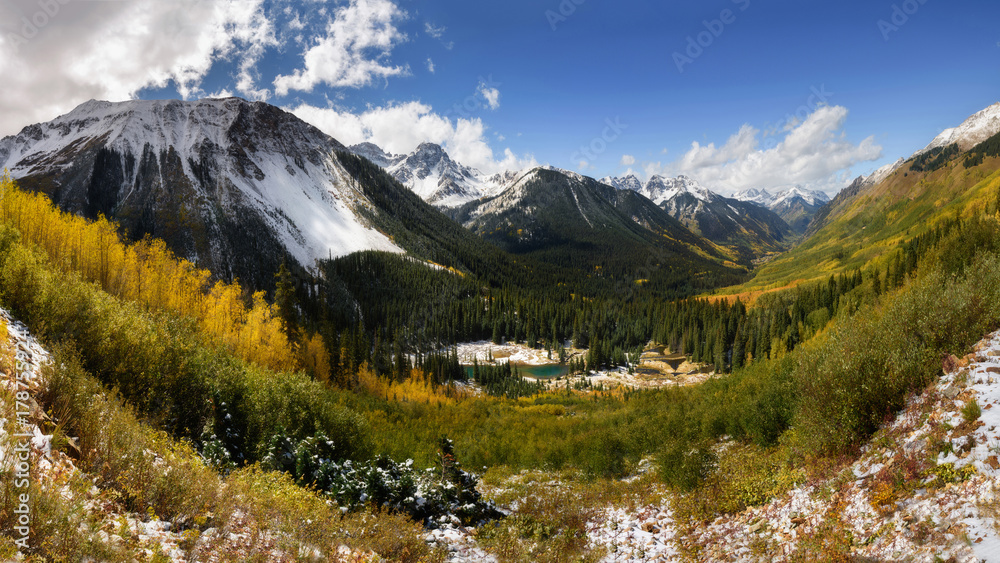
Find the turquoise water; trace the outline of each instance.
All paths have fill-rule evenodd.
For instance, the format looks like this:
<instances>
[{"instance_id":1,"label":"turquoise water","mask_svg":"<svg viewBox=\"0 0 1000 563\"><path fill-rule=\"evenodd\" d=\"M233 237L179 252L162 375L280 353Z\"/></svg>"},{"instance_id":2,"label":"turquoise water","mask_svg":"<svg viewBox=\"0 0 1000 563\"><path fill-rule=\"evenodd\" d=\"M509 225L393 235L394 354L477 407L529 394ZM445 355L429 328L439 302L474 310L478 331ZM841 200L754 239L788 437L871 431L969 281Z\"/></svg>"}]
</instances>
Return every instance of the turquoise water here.
<instances>
[{"instance_id":1,"label":"turquoise water","mask_svg":"<svg viewBox=\"0 0 1000 563\"><path fill-rule=\"evenodd\" d=\"M556 364L535 366L527 365L519 365L515 364L520 375L540 379L551 379L569 374L569 366ZM473 366L465 366L468 378L472 378Z\"/></svg>"}]
</instances>

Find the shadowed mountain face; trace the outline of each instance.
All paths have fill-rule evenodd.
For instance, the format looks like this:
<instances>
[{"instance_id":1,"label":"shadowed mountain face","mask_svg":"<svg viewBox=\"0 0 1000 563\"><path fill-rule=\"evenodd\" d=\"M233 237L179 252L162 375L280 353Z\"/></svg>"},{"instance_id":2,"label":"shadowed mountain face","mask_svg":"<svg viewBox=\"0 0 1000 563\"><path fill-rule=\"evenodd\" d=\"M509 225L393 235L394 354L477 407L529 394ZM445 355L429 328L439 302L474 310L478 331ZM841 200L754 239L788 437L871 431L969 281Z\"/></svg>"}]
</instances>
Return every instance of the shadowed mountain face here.
<instances>
[{"instance_id":1,"label":"shadowed mountain face","mask_svg":"<svg viewBox=\"0 0 1000 563\"><path fill-rule=\"evenodd\" d=\"M524 173L500 194L473 202L451 212L453 218L487 240L512 253L531 256L555 265L579 268L594 275L630 277L650 268L672 275L696 275L700 272L733 273L739 271L723 264L729 257L725 250L695 234L648 199L634 192L617 190L590 178L555 169L535 168Z\"/></svg>"},{"instance_id":2,"label":"shadowed mountain face","mask_svg":"<svg viewBox=\"0 0 1000 563\"><path fill-rule=\"evenodd\" d=\"M368 249L403 251L364 216L376 211L371 201L356 188L335 154L344 146L296 117L273 106L232 98L189 102L171 101L89 102L50 122L27 127L15 136L0 139L0 166L7 167L21 186L47 194L63 209L92 218L103 215L117 222L125 235L134 240L147 236L163 238L174 252L212 270L221 279L238 278L253 287L271 287L276 266L286 259L308 269L316 260Z\"/></svg>"},{"instance_id":3,"label":"shadowed mountain face","mask_svg":"<svg viewBox=\"0 0 1000 563\"><path fill-rule=\"evenodd\" d=\"M694 180L683 175L676 178L653 176L644 184L633 175L622 178L606 178L601 181L622 191L637 192L661 207L673 217L696 233L735 252L740 261L747 263L765 254L782 251L788 248L788 238L795 233L778 215L759 205L725 197L705 188Z\"/></svg>"},{"instance_id":4,"label":"shadowed mountain face","mask_svg":"<svg viewBox=\"0 0 1000 563\"><path fill-rule=\"evenodd\" d=\"M823 192L807 190L796 187L770 194L766 189L749 189L734 194L733 198L739 200L758 204L772 211L780 217L797 233L804 233L808 228L813 218L820 208L829 201L829 197Z\"/></svg>"}]
</instances>

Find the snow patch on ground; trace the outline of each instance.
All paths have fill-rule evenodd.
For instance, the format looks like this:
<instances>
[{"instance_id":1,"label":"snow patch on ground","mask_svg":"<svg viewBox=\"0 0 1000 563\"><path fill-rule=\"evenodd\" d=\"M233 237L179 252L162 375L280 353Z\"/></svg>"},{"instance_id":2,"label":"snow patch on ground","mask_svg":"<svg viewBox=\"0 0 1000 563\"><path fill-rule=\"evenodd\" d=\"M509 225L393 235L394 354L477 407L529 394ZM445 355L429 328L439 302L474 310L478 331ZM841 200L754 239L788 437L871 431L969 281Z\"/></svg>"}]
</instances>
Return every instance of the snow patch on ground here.
<instances>
[{"instance_id":1,"label":"snow patch on ground","mask_svg":"<svg viewBox=\"0 0 1000 563\"><path fill-rule=\"evenodd\" d=\"M550 359L547 351L542 349L535 349L519 344L496 344L490 341L476 341L478 342L462 343L457 345L457 354L460 362L464 365L471 365L474 360L481 364L489 364L492 357L495 364L509 361L516 365L530 365L534 366L558 364L558 351L552 351L554 359ZM580 350L566 349L571 354L579 354Z\"/></svg>"},{"instance_id":2,"label":"snow patch on ground","mask_svg":"<svg viewBox=\"0 0 1000 563\"><path fill-rule=\"evenodd\" d=\"M802 540L819 535L836 518L853 540L851 555L869 560L916 561L954 560L959 562L1000 561L1000 498L1000 331L981 341L970 355L959 361L959 368L941 377L935 385L909 401L908 405L884 431L887 438L874 441L864 448L859 459L839 473L840 485L837 476L824 482L802 485L762 506L699 525L689 535L667 532L676 547L697 548L701 561L734 561L755 560L788 561L796 550L804 549ZM872 504L875 482L879 472L907 456L927 456L932 446L932 433L944 431L953 451L937 456L937 464L952 464L956 470L973 466L976 472L966 480L934 487L931 476L923 480L911 494L878 511ZM643 551L650 541L645 534L628 533L615 535L618 548L606 561L644 561L651 560ZM616 521L636 522L654 511L668 517L670 507L648 506L625 516L609 510L606 527L614 528ZM975 399L983 411L976 424L964 423L961 409ZM676 551L664 550L661 561L682 560ZM604 529L591 531L592 541L608 537L609 532ZM769 555L762 560L758 554L764 545Z\"/></svg>"}]
</instances>

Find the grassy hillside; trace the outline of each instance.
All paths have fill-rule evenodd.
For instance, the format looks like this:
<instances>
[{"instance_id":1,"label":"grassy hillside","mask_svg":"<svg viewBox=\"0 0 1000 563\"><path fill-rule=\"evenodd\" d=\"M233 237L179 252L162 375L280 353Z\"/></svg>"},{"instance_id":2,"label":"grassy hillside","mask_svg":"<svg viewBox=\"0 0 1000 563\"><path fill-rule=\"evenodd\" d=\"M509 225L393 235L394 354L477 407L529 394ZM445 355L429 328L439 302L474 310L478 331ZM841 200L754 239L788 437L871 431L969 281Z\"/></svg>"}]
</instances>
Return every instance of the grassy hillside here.
<instances>
[{"instance_id":1,"label":"grassy hillside","mask_svg":"<svg viewBox=\"0 0 1000 563\"><path fill-rule=\"evenodd\" d=\"M709 356L728 352L713 345L725 334L756 329L750 364L698 387L612 393L559 392L514 400L453 395L412 373L404 386L363 366L354 367L353 387L333 387L299 372L269 370L236 357L189 314L149 306L127 296L114 297L81 275L80 264L57 258L21 233L41 225L27 220L17 228L0 216L0 301L60 352L43 399L66 434L80 436L81 462L101 486L113 491L130 512L146 512L190 530L204 530L205 510L231 522L237 510L286 535L291 550L318 543L327 555L342 542L362 546L380 545L386 557L431 557L422 542L406 545L419 531L379 512L385 508L423 522L427 510L414 504L413 489L429 474L437 482L419 485L436 506L467 506L479 503L454 459L508 473L522 469L566 470L599 479L632 475L642 459L652 457L660 463L656 479L674 491L675 508L681 516L704 519L759 503L856 453L887 416L940 373L942 356L957 354L1000 324L1000 226L995 210L996 176L970 181L959 201L939 205L942 227L920 240L904 264L889 271L873 266L809 288L767 296L749 311L706 304L671 304L643 311L652 301L624 306L608 298L592 315L626 314L632 320L622 331L647 332L655 319ZM514 540L494 545L497 552L528 560L537 546L577 558L583 549L575 539L582 525L549 513L519 511L488 531ZM393 524L388 532L366 537L363 524L324 525L337 515L325 501ZM43 556L118 558L86 547L86 538L58 553ZM925 192L912 199L923 208L931 183L961 172L949 166L928 173ZM69 526L44 530L50 545L67 545ZM14 497L0 489L0 514L10 514ZM952 203L970 219L946 221ZM397 461L408 458L432 472L415 471ZM475 523L475 515L455 510L463 523ZM716 448L721 439L733 440L737 447ZM536 539L511 554L524 537ZM899 214L916 229L905 208ZM395 533L401 542L382 545ZM56 443L69 452L68 439Z\"/></svg>"},{"instance_id":2,"label":"grassy hillside","mask_svg":"<svg viewBox=\"0 0 1000 563\"><path fill-rule=\"evenodd\" d=\"M964 159L954 153L941 152L951 157L938 162L909 162L884 181L834 205L824 212L824 225L795 248L759 268L752 280L738 287L729 288L719 293L732 293L782 287L853 270L874 262L884 266L888 255L896 250L902 242L915 238L950 220L971 218L985 212L996 213L1000 180L1000 159L988 156L977 166L966 168Z\"/></svg>"}]
</instances>

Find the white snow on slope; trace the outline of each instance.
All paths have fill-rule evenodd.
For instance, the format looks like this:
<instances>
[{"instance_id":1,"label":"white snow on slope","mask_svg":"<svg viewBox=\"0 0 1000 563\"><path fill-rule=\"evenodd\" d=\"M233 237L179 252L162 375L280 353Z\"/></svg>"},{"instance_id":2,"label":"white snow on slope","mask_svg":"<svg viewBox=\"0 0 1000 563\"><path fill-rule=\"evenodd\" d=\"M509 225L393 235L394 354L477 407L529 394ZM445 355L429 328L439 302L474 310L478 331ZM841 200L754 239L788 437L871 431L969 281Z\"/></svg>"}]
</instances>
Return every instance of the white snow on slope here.
<instances>
[{"instance_id":1,"label":"white snow on slope","mask_svg":"<svg viewBox=\"0 0 1000 563\"><path fill-rule=\"evenodd\" d=\"M781 205L788 204L798 198L802 199L805 203L812 206L821 205L829 201L829 197L824 192L805 189L796 186L770 194L767 189L756 189L752 188L735 193L732 198L737 200L755 203L773 210Z\"/></svg>"},{"instance_id":2,"label":"white snow on slope","mask_svg":"<svg viewBox=\"0 0 1000 563\"><path fill-rule=\"evenodd\" d=\"M653 175L643 188L640 193L658 205L687 193L706 203L722 197L704 187L695 180L683 175L673 178Z\"/></svg>"},{"instance_id":3,"label":"white snow on slope","mask_svg":"<svg viewBox=\"0 0 1000 563\"><path fill-rule=\"evenodd\" d=\"M765 189L760 189L750 188L735 193L732 197L737 200L754 203L765 207L769 207L776 197L772 195Z\"/></svg>"},{"instance_id":4,"label":"white snow on slope","mask_svg":"<svg viewBox=\"0 0 1000 563\"><path fill-rule=\"evenodd\" d=\"M984 338L962 362L969 365L942 376L937 383L909 401L905 409L882 431L884 435L863 448L859 459L825 481L806 483L761 506L699 524L685 534L674 528L670 506L666 503L628 509L611 507L603 526L589 533L591 542L615 547L604 561L648 561L651 555L665 561L687 560L666 546L698 551L700 561L793 561L792 554L809 554L804 539L822 537L836 510L838 524L845 528L831 533L851 536L850 555L860 560L929 562L952 559L963 563L1000 562L1000 358L1000 330ZM949 453L937 453L937 467L975 468L970 478L942 485L931 475L921 478L911 492L901 494L880 512L871 503L881 471L936 452L945 443ZM961 410L974 399L983 412L970 431ZM651 520L657 529L653 535L640 530L640 525ZM943 442L935 442L944 430ZM832 500L839 497L839 508Z\"/></svg>"},{"instance_id":5,"label":"white snow on slope","mask_svg":"<svg viewBox=\"0 0 1000 563\"><path fill-rule=\"evenodd\" d=\"M370 249L403 253L389 238L366 225L353 208L370 205L366 198L349 184L347 173L331 151L319 164L302 157L295 163L295 152L336 145L335 141L303 122L274 145L264 136L256 150L245 151L250 159L264 174L263 180L237 172L231 159L219 158L228 167L225 176L254 208L300 264L309 268L316 260ZM50 122L28 127L18 135L0 140L0 168L8 167L15 179L37 170L34 161L71 147L99 141L121 154L129 153L139 159L147 148L157 154L169 150L177 151L185 174L194 186L199 186L189 161L198 161L202 150L207 147L224 156L232 144L227 133L248 102L234 98L191 101L132 101L115 103L91 100ZM65 167L72 163L68 158L54 166ZM135 185L135 175L125 183Z\"/></svg>"},{"instance_id":6,"label":"white snow on slope","mask_svg":"<svg viewBox=\"0 0 1000 563\"><path fill-rule=\"evenodd\" d=\"M782 191L775 194L774 199L771 205L775 207L791 201L798 197L810 205L819 205L829 201L829 197L824 193L819 191L807 190L796 186Z\"/></svg>"},{"instance_id":7,"label":"white snow on slope","mask_svg":"<svg viewBox=\"0 0 1000 563\"><path fill-rule=\"evenodd\" d=\"M641 192L644 186L640 179L631 173L623 177L613 177L609 176L601 179L600 182L620 190L626 189L637 192Z\"/></svg>"},{"instance_id":8,"label":"white snow on slope","mask_svg":"<svg viewBox=\"0 0 1000 563\"><path fill-rule=\"evenodd\" d=\"M864 179L863 183L865 187L879 184L887 178L894 172L904 165L905 159L901 158L894 162L886 165L878 169Z\"/></svg>"},{"instance_id":9,"label":"white snow on slope","mask_svg":"<svg viewBox=\"0 0 1000 563\"><path fill-rule=\"evenodd\" d=\"M363 143L349 147L352 152L369 160L383 168L401 183L409 188L426 202L441 208L453 208L478 199L495 195L501 191L509 181L509 173L487 175L475 169L454 161L440 145L424 142L408 155L389 154L373 143Z\"/></svg>"},{"instance_id":10,"label":"white snow on slope","mask_svg":"<svg viewBox=\"0 0 1000 563\"><path fill-rule=\"evenodd\" d=\"M923 149L917 152L914 156L935 148L957 143L962 151L969 150L979 143L1000 132L1000 101L971 116L957 127L947 129L940 134L928 145Z\"/></svg>"}]
</instances>

